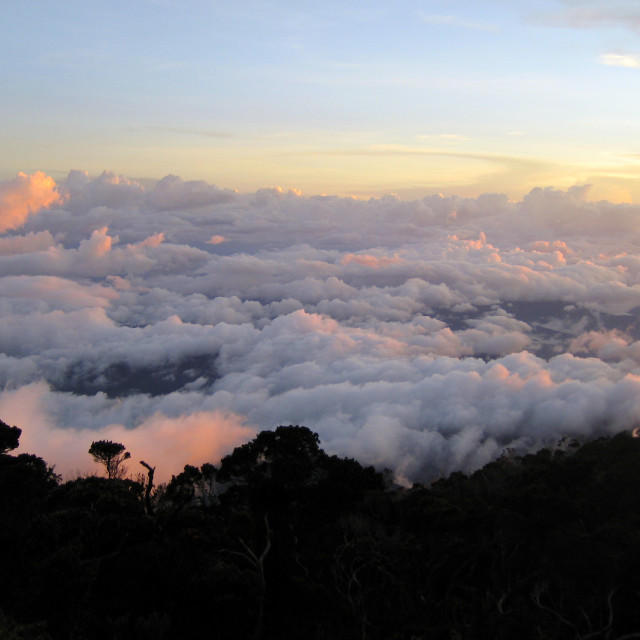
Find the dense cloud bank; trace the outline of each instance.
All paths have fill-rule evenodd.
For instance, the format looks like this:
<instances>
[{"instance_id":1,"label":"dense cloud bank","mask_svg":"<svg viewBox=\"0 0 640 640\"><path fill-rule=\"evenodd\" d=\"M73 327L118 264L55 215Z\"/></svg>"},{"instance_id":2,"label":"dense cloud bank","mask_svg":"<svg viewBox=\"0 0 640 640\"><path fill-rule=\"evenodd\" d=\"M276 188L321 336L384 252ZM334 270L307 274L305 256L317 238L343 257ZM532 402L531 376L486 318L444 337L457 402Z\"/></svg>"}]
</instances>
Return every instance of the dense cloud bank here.
<instances>
[{"instance_id":1,"label":"dense cloud bank","mask_svg":"<svg viewBox=\"0 0 640 640\"><path fill-rule=\"evenodd\" d=\"M51 459L64 474L91 466L87 450L91 440L105 437L124 442L135 456L154 460L165 478L185 465L218 458L260 430L282 424L303 424L319 433L324 450L393 469L399 479L426 480L450 471L476 469L508 447L526 451L571 436L591 435L632 426L640 416L640 206L588 202L586 188L534 190L519 203L491 193L475 199L435 196L408 203L391 196L363 201L266 189L247 195L169 176L150 188L108 172L95 179L75 170L59 185L43 174L23 175L0 186L0 418L23 428L22 448Z\"/></svg>"}]
</instances>

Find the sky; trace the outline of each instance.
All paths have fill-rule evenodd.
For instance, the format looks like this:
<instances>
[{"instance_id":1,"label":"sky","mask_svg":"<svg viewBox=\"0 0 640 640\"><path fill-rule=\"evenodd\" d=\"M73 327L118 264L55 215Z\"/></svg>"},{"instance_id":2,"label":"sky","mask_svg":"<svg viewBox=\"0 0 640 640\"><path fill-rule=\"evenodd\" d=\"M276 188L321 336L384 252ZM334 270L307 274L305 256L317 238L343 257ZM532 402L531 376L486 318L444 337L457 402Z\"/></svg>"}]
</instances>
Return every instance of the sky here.
<instances>
[{"instance_id":1,"label":"sky","mask_svg":"<svg viewBox=\"0 0 640 640\"><path fill-rule=\"evenodd\" d=\"M511 448L521 454L571 438L586 439L640 426L640 119L640 2L616 0L370 2L198 2L165 0L57 2L1 2L0 8L0 419L23 429L20 450L41 455L66 478L97 471L87 452L93 439L121 441L132 454L132 474L140 458L156 466L156 477L164 482L188 464L214 463L262 430L295 423L317 431L325 451L391 470L399 483L428 482L454 471L472 472Z\"/></svg>"},{"instance_id":2,"label":"sky","mask_svg":"<svg viewBox=\"0 0 640 640\"><path fill-rule=\"evenodd\" d=\"M365 197L396 193L408 200L435 193L473 197L492 191L519 200L536 186L566 188L591 183L590 198L639 203L640 26L640 5L633 0L473 0L311 2L306 0L229 2L182 0L81 0L24 0L0 5L0 84L3 95L0 111L0 179L42 171L59 181L71 170L83 170L96 177L106 170L138 179L156 180L171 174L245 192L277 186L313 194Z\"/></svg>"}]
</instances>

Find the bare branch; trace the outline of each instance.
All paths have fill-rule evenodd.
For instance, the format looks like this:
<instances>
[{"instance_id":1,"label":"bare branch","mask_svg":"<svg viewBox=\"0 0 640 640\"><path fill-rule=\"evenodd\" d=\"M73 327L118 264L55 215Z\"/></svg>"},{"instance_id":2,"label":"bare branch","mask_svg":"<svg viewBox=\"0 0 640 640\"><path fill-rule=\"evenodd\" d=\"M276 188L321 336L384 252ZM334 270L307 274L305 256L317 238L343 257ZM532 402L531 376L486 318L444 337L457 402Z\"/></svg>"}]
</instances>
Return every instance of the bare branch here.
<instances>
[{"instance_id":1,"label":"bare branch","mask_svg":"<svg viewBox=\"0 0 640 640\"><path fill-rule=\"evenodd\" d=\"M575 624L566 619L560 612L546 605L541 602L541 596L546 588L538 583L534 588L534 590L531 594L532 601L541 609L550 613L560 620L560 621L574 630L579 637L580 635L579 631Z\"/></svg>"},{"instance_id":2,"label":"bare branch","mask_svg":"<svg viewBox=\"0 0 640 640\"><path fill-rule=\"evenodd\" d=\"M154 484L153 482L155 467L152 467L144 461L140 461L140 464L147 469L148 473L148 477L145 490L145 507L148 514L153 514L153 506L151 502L151 492Z\"/></svg>"},{"instance_id":3,"label":"bare branch","mask_svg":"<svg viewBox=\"0 0 640 640\"><path fill-rule=\"evenodd\" d=\"M265 513L264 520L266 531L267 536L265 548L262 553L259 560L261 567L263 564L265 559L271 548L271 537L272 531L269 525L268 519L268 515Z\"/></svg>"}]
</instances>

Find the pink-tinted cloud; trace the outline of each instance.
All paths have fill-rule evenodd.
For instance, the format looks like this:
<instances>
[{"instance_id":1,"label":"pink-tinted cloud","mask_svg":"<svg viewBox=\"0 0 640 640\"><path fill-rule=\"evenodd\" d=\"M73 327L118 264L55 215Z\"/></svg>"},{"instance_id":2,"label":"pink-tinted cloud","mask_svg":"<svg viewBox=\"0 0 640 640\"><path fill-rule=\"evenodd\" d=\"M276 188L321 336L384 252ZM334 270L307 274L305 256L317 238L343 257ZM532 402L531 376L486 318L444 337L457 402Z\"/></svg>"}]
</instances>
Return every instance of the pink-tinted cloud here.
<instances>
[{"instance_id":1,"label":"pink-tinted cloud","mask_svg":"<svg viewBox=\"0 0 640 640\"><path fill-rule=\"evenodd\" d=\"M19 173L16 178L0 183L0 232L20 227L27 219L30 214L36 213L41 209L62 203L63 199L57 188L55 180L41 171L30 175Z\"/></svg>"},{"instance_id":2,"label":"pink-tinted cloud","mask_svg":"<svg viewBox=\"0 0 640 640\"><path fill-rule=\"evenodd\" d=\"M403 260L397 256L389 257L386 256L378 257L368 254L355 254L351 253L344 256L341 260L341 264L346 265L350 263L361 265L375 269L386 267L392 264L400 264Z\"/></svg>"},{"instance_id":3,"label":"pink-tinted cloud","mask_svg":"<svg viewBox=\"0 0 640 640\"><path fill-rule=\"evenodd\" d=\"M52 234L48 231L36 232L38 233L31 232L23 236L16 236L4 238L0 238L0 255L11 255L40 252L50 249L56 245L56 240Z\"/></svg>"},{"instance_id":4,"label":"pink-tinted cloud","mask_svg":"<svg viewBox=\"0 0 640 640\"><path fill-rule=\"evenodd\" d=\"M94 463L87 452L92 441L106 439L124 444L133 456L127 470L132 476L145 471L138 463L141 458L156 468L157 482L166 482L187 464L199 466L206 461L216 463L224 456L256 435L256 430L246 424L245 420L231 412L213 411L196 411L171 418L158 412L147 417L134 429L128 429L119 424L110 424L100 429L66 428L54 424L46 412L47 399L51 392L45 384L37 383L0 395L0 413L8 423L20 425L23 431L18 452L35 453L51 463L56 462L56 471L67 478L80 474L100 474L104 471Z\"/></svg>"}]
</instances>

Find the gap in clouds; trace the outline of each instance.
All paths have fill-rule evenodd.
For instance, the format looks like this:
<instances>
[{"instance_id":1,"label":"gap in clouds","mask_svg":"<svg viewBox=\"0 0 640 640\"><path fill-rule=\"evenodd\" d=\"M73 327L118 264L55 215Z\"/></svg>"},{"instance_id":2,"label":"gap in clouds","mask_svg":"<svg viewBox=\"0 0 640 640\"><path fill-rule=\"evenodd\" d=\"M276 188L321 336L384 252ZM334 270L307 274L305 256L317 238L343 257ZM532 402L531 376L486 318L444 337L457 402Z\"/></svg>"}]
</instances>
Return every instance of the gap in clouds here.
<instances>
[{"instance_id":1,"label":"gap in clouds","mask_svg":"<svg viewBox=\"0 0 640 640\"><path fill-rule=\"evenodd\" d=\"M454 470L470 471L497 457L506 446L523 451L554 443L565 435L584 437L632 427L640 417L640 277L639 206L589 201L585 186L563 191L535 188L519 203L493 193L474 198L431 196L410 202L390 195L366 201L267 188L247 195L170 175L152 186L106 172L96 179L75 170L59 185L42 173L0 183L0 418L24 429L22 449L38 453L65 473L86 468L90 441L103 438L122 440L134 457L154 464L165 479L185 465L214 461L261 430L283 424L303 424L318 432L325 450L391 469L402 482L425 481Z\"/></svg>"}]
</instances>

